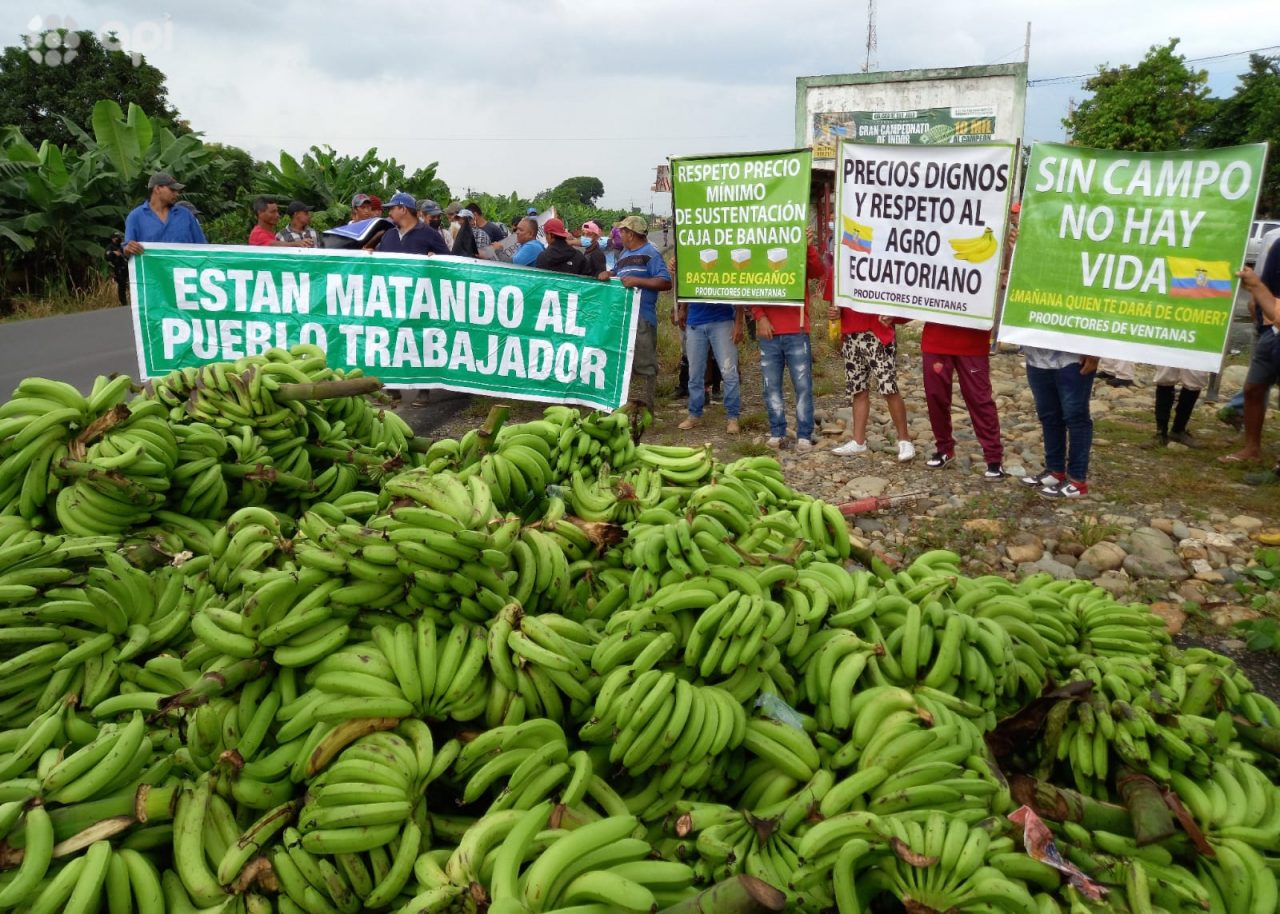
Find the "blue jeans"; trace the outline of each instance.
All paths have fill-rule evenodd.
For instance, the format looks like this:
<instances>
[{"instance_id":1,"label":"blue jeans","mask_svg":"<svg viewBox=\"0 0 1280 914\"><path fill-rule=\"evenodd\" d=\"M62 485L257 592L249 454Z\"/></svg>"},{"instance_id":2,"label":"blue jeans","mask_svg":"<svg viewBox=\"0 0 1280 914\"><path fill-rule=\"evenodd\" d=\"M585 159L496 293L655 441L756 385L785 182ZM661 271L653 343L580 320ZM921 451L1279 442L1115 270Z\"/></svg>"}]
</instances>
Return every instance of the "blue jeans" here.
<instances>
[{"instance_id":1,"label":"blue jeans","mask_svg":"<svg viewBox=\"0 0 1280 914\"><path fill-rule=\"evenodd\" d=\"M787 428L783 391L783 367L788 368L796 400L797 439L811 439L814 428L814 411L812 387L812 362L809 336L805 333L791 333L758 340L763 378L763 393L768 416L770 437L785 437Z\"/></svg>"},{"instance_id":2,"label":"blue jeans","mask_svg":"<svg viewBox=\"0 0 1280 914\"><path fill-rule=\"evenodd\" d=\"M687 351L690 375L688 412L692 417L701 417L705 400L705 377L708 352L713 354L721 372L725 411L729 418L738 418L741 406L736 346L733 341L734 322L730 320L710 323L687 327Z\"/></svg>"},{"instance_id":3,"label":"blue jeans","mask_svg":"<svg viewBox=\"0 0 1280 914\"><path fill-rule=\"evenodd\" d=\"M1094 375L1081 373L1079 365L1074 363L1059 369L1049 369L1026 366L1027 374L1043 433L1046 470L1057 473L1066 473L1071 480L1086 483L1093 432L1093 423L1090 413L1090 398Z\"/></svg>"}]
</instances>

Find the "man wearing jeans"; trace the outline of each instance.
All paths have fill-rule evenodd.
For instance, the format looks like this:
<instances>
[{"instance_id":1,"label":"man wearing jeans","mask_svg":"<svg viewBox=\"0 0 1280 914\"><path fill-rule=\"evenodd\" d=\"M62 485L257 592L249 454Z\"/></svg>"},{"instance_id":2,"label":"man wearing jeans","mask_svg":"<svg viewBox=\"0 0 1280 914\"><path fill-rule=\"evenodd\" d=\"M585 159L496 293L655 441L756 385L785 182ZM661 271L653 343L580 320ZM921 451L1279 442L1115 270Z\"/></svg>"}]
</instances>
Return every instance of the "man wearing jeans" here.
<instances>
[{"instance_id":1,"label":"man wearing jeans","mask_svg":"<svg viewBox=\"0 0 1280 914\"><path fill-rule=\"evenodd\" d=\"M1090 410L1091 392L1099 358L1060 351L1023 346L1027 375L1043 432L1045 463L1041 473L1021 478L1024 484L1037 487L1042 496L1054 498L1075 498L1088 494L1087 476L1093 428Z\"/></svg>"},{"instance_id":2,"label":"man wearing jeans","mask_svg":"<svg viewBox=\"0 0 1280 914\"><path fill-rule=\"evenodd\" d=\"M811 450L814 427L814 409L812 389L812 363L807 305L795 306L756 306L751 309L755 320L763 379L763 392L769 423L768 445L776 449L781 447L786 437L787 424L783 393L783 367L789 371L796 400L797 435L795 449L798 454Z\"/></svg>"},{"instance_id":3,"label":"man wearing jeans","mask_svg":"<svg viewBox=\"0 0 1280 914\"><path fill-rule=\"evenodd\" d=\"M635 338L629 403L651 411L654 406L658 365L657 350L657 319L656 304L658 293L672 289L671 276L661 255L647 239L647 223L641 216L630 215L617 224L622 246L611 271L600 272L598 279L605 281L617 276L625 288L640 288L640 311ZM638 410L633 416L633 422L640 417Z\"/></svg>"},{"instance_id":4,"label":"man wearing jeans","mask_svg":"<svg viewBox=\"0 0 1280 914\"><path fill-rule=\"evenodd\" d=\"M742 310L729 305L692 302L688 305L686 317L687 349L690 370L688 416L677 428L688 431L700 424L706 395L704 384L708 354L714 356L723 380L724 404L728 418L726 430L729 435L739 433L740 396L736 346L743 338L744 315Z\"/></svg>"}]
</instances>

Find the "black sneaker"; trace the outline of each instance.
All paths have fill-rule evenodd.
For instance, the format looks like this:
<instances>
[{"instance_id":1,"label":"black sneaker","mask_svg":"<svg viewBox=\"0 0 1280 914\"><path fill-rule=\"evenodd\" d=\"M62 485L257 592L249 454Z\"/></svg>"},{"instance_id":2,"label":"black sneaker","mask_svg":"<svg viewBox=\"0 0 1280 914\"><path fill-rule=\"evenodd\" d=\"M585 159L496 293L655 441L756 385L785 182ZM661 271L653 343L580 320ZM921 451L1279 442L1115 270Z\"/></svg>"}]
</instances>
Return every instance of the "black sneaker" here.
<instances>
[{"instance_id":1,"label":"black sneaker","mask_svg":"<svg viewBox=\"0 0 1280 914\"><path fill-rule=\"evenodd\" d=\"M1170 434L1168 440L1182 445L1190 449L1201 449L1203 444L1188 431L1174 432Z\"/></svg>"},{"instance_id":2,"label":"black sneaker","mask_svg":"<svg viewBox=\"0 0 1280 914\"><path fill-rule=\"evenodd\" d=\"M1045 468L1038 474L1031 476L1025 476L1021 478L1021 482L1029 486L1040 488L1052 485L1056 485L1065 480L1065 474L1061 476L1050 471Z\"/></svg>"},{"instance_id":3,"label":"black sneaker","mask_svg":"<svg viewBox=\"0 0 1280 914\"><path fill-rule=\"evenodd\" d=\"M983 479L993 481L1002 479L1008 476L1001 463L988 463L985 471L983 475Z\"/></svg>"},{"instance_id":4,"label":"black sneaker","mask_svg":"<svg viewBox=\"0 0 1280 914\"><path fill-rule=\"evenodd\" d=\"M1159 449L1167 447L1171 436L1164 433L1157 432L1150 441L1143 446L1148 449Z\"/></svg>"},{"instance_id":5,"label":"black sneaker","mask_svg":"<svg viewBox=\"0 0 1280 914\"><path fill-rule=\"evenodd\" d=\"M1042 487L1038 493L1042 496L1048 498L1078 498L1088 494L1088 488L1087 483L1077 483L1069 481L1062 481L1048 486Z\"/></svg>"},{"instance_id":6,"label":"black sneaker","mask_svg":"<svg viewBox=\"0 0 1280 914\"><path fill-rule=\"evenodd\" d=\"M954 460L954 455L950 454L944 454L940 452L936 452L926 461L925 465L930 468L940 469L950 465Z\"/></svg>"}]
</instances>

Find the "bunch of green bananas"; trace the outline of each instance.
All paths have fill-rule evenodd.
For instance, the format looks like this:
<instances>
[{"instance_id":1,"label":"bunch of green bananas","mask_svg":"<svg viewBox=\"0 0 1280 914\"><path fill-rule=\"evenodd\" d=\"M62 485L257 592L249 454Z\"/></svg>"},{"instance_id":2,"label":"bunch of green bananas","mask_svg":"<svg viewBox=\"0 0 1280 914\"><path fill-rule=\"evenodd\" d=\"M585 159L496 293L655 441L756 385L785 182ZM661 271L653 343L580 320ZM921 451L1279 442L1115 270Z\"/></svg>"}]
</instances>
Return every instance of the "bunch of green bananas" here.
<instances>
[{"instance_id":1,"label":"bunch of green bananas","mask_svg":"<svg viewBox=\"0 0 1280 914\"><path fill-rule=\"evenodd\" d=\"M101 380L90 397L34 380L0 416L0 910L355 914L359 911L447 912L650 911L685 902L713 880L754 876L779 888L793 910L865 911L888 895L914 911L1095 911L1094 901L1024 850L1007 816L1015 805L1005 771L1075 786L1109 811L1106 826L1050 821L1060 851L1106 891L1113 910L1263 913L1275 908L1280 712L1230 661L1203 649L1174 650L1153 615L1086 582L965 576L958 554L935 549L897 571L856 546L836 509L791 489L775 459L750 456L722 466L707 449L634 444L630 419L551 406L542 418L423 447L365 398L293 399L340 378L306 347L173 374L126 404L128 379ZM1132 772L1166 783L1200 833L1139 845L1116 802ZM996 762L985 737L1054 685L1041 728ZM47 470L18 465L48 448ZM37 426L36 405L61 417Z\"/></svg>"}]
</instances>

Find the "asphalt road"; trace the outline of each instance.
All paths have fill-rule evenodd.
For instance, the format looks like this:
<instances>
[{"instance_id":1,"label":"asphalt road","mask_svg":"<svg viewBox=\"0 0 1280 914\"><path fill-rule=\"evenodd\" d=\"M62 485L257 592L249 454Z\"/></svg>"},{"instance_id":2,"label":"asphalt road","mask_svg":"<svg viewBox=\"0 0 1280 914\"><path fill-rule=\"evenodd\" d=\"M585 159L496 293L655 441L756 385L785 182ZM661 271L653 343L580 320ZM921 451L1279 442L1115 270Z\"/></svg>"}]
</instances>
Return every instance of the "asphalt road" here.
<instances>
[{"instance_id":1,"label":"asphalt road","mask_svg":"<svg viewBox=\"0 0 1280 914\"><path fill-rule=\"evenodd\" d=\"M0 402L8 397L23 378L36 376L65 381L88 393L96 376L123 372L137 378L139 371L130 310L117 307L88 312L0 324ZM426 436L469 404L471 396L447 391L431 391L429 405L424 408L404 406L398 411L418 435Z\"/></svg>"},{"instance_id":2,"label":"asphalt road","mask_svg":"<svg viewBox=\"0 0 1280 914\"><path fill-rule=\"evenodd\" d=\"M87 392L98 374L126 373L136 377L138 369L130 312L127 308L116 307L94 311L0 324L0 396L7 397L24 377L37 376L66 381Z\"/></svg>"},{"instance_id":3,"label":"asphalt road","mask_svg":"<svg viewBox=\"0 0 1280 914\"><path fill-rule=\"evenodd\" d=\"M0 399L10 394L21 379L32 375L68 381L87 393L97 375L117 373L139 374L130 310L118 307L61 316L0 324ZM430 405L425 408L404 407L399 411L419 435L427 435L471 402L469 395L433 390ZM1229 335L1229 350L1248 350L1253 336L1247 309L1248 296L1242 292L1237 296Z\"/></svg>"}]
</instances>

